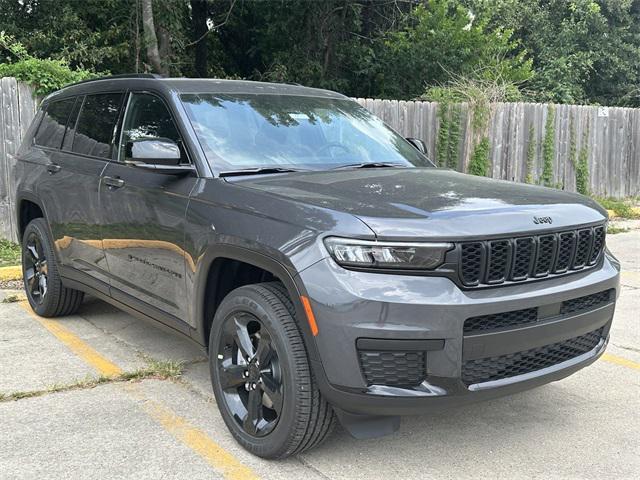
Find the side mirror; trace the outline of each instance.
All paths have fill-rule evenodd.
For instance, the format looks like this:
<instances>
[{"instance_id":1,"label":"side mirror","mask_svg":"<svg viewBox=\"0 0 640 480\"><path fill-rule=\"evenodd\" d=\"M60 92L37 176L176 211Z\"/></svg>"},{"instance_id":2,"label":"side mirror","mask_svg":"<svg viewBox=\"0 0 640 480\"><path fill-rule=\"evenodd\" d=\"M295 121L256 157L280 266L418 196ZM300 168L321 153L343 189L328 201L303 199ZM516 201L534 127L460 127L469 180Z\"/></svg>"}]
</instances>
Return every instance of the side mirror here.
<instances>
[{"instance_id":1,"label":"side mirror","mask_svg":"<svg viewBox=\"0 0 640 480\"><path fill-rule=\"evenodd\" d=\"M128 142L126 148L126 158L132 162L159 165L179 165L182 157L179 146L171 140L162 138L163 139L139 139Z\"/></svg>"},{"instance_id":2,"label":"side mirror","mask_svg":"<svg viewBox=\"0 0 640 480\"><path fill-rule=\"evenodd\" d=\"M160 139L139 139L128 142L126 146L126 163L134 167L159 173L174 175L184 175L195 171L194 165L181 165L182 155L179 146L171 140L162 138Z\"/></svg>"},{"instance_id":3,"label":"side mirror","mask_svg":"<svg viewBox=\"0 0 640 480\"><path fill-rule=\"evenodd\" d=\"M424 155L428 156L428 153L426 143L422 140L416 138L408 137L405 139L410 143L419 151Z\"/></svg>"}]
</instances>

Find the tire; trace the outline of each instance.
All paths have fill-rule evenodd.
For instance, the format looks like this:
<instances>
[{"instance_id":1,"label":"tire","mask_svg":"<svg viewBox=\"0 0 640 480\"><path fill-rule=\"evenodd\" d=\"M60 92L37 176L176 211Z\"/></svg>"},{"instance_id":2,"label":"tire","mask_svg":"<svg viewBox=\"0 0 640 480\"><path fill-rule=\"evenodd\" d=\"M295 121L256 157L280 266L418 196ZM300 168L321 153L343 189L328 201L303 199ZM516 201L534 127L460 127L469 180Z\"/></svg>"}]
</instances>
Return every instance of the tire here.
<instances>
[{"instance_id":1,"label":"tire","mask_svg":"<svg viewBox=\"0 0 640 480\"><path fill-rule=\"evenodd\" d=\"M244 286L232 291L224 298L215 314L211 329L209 347L210 369L213 389L222 417L235 439L248 451L258 456L269 459L284 458L317 446L328 437L335 423L335 414L319 391L310 368L305 346L294 317L294 307L281 283L274 282ZM243 337L245 348L247 337L238 331L246 331L256 354L252 357L257 366L245 361L245 350L236 339ZM255 395L259 421L253 422L248 414L253 389L258 393ZM260 366L261 357L269 358ZM265 354L267 347L271 349L271 354ZM256 382L256 370L260 376Z\"/></svg>"},{"instance_id":2,"label":"tire","mask_svg":"<svg viewBox=\"0 0 640 480\"><path fill-rule=\"evenodd\" d=\"M45 317L55 317L73 314L77 311L83 300L84 292L64 287L60 277L53 247L47 232L47 224L43 218L38 218L31 221L27 226L24 233L22 243L22 259L23 277L26 295L32 309L39 315Z\"/></svg>"}]
</instances>

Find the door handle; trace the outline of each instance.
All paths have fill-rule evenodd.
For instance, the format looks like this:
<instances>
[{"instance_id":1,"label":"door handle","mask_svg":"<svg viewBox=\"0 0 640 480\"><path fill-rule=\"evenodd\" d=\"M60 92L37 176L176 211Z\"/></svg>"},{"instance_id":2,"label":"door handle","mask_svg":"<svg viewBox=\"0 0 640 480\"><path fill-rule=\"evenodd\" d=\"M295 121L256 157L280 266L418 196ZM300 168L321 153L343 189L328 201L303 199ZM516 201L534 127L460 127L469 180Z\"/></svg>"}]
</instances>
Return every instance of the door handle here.
<instances>
[{"instance_id":1,"label":"door handle","mask_svg":"<svg viewBox=\"0 0 640 480\"><path fill-rule=\"evenodd\" d=\"M61 166L57 164L53 163L51 163L47 165L46 168L49 174L52 175L59 172L61 170Z\"/></svg>"},{"instance_id":2,"label":"door handle","mask_svg":"<svg viewBox=\"0 0 640 480\"><path fill-rule=\"evenodd\" d=\"M118 189L124 186L125 185L125 181L120 178L107 176L103 178L104 182L111 190Z\"/></svg>"}]
</instances>

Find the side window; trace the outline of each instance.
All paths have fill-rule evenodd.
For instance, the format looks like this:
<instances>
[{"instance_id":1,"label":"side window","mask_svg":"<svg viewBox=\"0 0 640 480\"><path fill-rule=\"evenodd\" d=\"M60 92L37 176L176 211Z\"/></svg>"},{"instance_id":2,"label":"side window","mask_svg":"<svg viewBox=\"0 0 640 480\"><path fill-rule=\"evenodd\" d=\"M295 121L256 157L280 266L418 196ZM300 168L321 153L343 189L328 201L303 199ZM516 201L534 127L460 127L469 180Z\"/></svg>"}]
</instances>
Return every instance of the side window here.
<instances>
[{"instance_id":1,"label":"side window","mask_svg":"<svg viewBox=\"0 0 640 480\"><path fill-rule=\"evenodd\" d=\"M123 97L123 93L110 93L108 94L98 94L86 96L80 112L73 141L72 152L105 158L111 158L113 139L119 115Z\"/></svg>"},{"instance_id":2,"label":"side window","mask_svg":"<svg viewBox=\"0 0 640 480\"><path fill-rule=\"evenodd\" d=\"M130 142L134 140L145 139L167 139L177 143L180 148L184 159L186 157L178 131L169 111L163 101L158 97L154 95L142 93L135 93L131 95L127 110L127 114L124 123L120 148L120 160L123 161L130 157Z\"/></svg>"},{"instance_id":3,"label":"side window","mask_svg":"<svg viewBox=\"0 0 640 480\"><path fill-rule=\"evenodd\" d=\"M63 140L67 121L75 103L75 98L50 103L47 107L34 139L35 145L59 149Z\"/></svg>"},{"instance_id":4,"label":"side window","mask_svg":"<svg viewBox=\"0 0 640 480\"><path fill-rule=\"evenodd\" d=\"M75 138L76 126L79 112L83 104L84 100L84 96L79 96L71 112L69 119L67 123L67 128L62 145L62 151L71 151L74 139Z\"/></svg>"}]
</instances>

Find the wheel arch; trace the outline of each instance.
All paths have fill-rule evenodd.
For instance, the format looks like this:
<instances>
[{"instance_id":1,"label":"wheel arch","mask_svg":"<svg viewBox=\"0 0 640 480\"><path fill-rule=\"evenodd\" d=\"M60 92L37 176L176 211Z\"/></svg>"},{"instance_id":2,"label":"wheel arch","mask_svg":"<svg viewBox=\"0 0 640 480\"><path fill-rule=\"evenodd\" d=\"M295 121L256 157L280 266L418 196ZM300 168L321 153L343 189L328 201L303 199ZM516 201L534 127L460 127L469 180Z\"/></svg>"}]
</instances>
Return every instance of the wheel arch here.
<instances>
[{"instance_id":1,"label":"wheel arch","mask_svg":"<svg viewBox=\"0 0 640 480\"><path fill-rule=\"evenodd\" d=\"M43 218L47 221L46 211L39 199L34 195L28 192L24 192L17 195L16 200L16 226L18 234L18 241L21 242L26 227L30 221L36 218Z\"/></svg>"},{"instance_id":2,"label":"wheel arch","mask_svg":"<svg viewBox=\"0 0 640 480\"><path fill-rule=\"evenodd\" d=\"M261 270L270 274L284 285L295 308L295 319L301 331L310 358L317 359L316 347L301 299L301 295L305 295L304 287L297 282L290 269L277 260L267 255L243 247L232 245L218 245L199 259L199 267L195 277L196 293L195 312L197 341L204 346L208 346L210 324L216 309L209 308L210 302L216 303L222 300L209 297L217 286L211 284L224 272L216 272L223 261L237 262L243 265Z\"/></svg>"}]
</instances>

